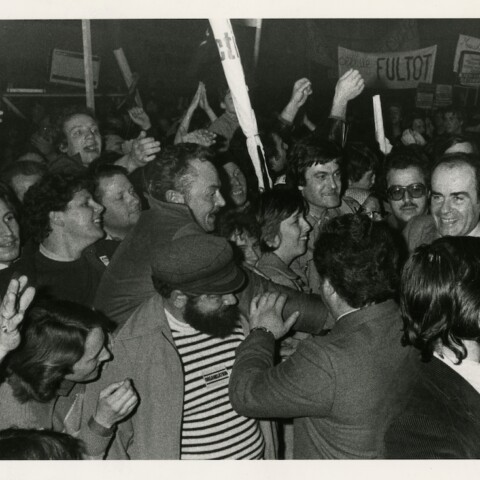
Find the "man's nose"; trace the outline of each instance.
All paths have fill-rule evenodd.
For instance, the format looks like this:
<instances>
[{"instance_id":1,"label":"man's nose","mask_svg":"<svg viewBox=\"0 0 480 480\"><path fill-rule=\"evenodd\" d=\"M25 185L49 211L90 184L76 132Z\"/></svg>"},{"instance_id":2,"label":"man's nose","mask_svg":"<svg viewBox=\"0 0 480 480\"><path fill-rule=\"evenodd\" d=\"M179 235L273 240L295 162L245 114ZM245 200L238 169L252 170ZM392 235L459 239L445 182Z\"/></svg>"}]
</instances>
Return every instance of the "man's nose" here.
<instances>
[{"instance_id":1,"label":"man's nose","mask_svg":"<svg viewBox=\"0 0 480 480\"><path fill-rule=\"evenodd\" d=\"M216 206L221 207L225 206L226 204L226 203L221 193L219 192L217 192L217 194L215 197L215 202Z\"/></svg>"}]
</instances>

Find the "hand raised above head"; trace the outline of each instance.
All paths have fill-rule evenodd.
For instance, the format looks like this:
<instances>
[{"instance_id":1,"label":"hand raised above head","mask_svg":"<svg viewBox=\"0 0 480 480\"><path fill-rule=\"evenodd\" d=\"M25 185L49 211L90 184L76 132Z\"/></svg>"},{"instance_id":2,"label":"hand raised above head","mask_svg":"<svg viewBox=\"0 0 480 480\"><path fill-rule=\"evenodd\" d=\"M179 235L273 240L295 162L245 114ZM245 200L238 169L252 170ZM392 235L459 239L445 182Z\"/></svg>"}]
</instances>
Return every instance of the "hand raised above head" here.
<instances>
[{"instance_id":1,"label":"hand raised above head","mask_svg":"<svg viewBox=\"0 0 480 480\"><path fill-rule=\"evenodd\" d=\"M19 328L19 326L23 319L25 312L33 300L36 290L32 287L27 287L28 280L26 276L22 276L17 279L12 279L9 284L5 295L0 306L0 356L2 357L7 353L17 348L20 343L21 338Z\"/></svg>"}]
</instances>

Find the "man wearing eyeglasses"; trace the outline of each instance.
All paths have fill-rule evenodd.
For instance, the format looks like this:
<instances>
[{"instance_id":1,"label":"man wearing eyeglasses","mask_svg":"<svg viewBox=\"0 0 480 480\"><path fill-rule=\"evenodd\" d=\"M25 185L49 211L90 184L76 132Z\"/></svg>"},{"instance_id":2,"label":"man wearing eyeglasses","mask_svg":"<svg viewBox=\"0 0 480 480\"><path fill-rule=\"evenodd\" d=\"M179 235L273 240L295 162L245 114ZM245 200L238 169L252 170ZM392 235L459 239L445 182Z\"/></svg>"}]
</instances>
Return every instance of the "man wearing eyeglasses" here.
<instances>
[{"instance_id":1,"label":"man wearing eyeglasses","mask_svg":"<svg viewBox=\"0 0 480 480\"><path fill-rule=\"evenodd\" d=\"M408 224L404 231L409 250L413 251L419 245L432 243L435 239L446 236L469 236L480 237L480 159L475 155L459 153L445 155L439 159L432 170L431 181L431 215L419 217Z\"/></svg>"},{"instance_id":2,"label":"man wearing eyeglasses","mask_svg":"<svg viewBox=\"0 0 480 480\"><path fill-rule=\"evenodd\" d=\"M391 214L386 218L390 226L398 230L403 230L408 222L413 218L427 213L428 203L428 199L427 176L425 167L428 160L418 153L409 147L405 147L389 155L385 175L387 199Z\"/></svg>"}]
</instances>

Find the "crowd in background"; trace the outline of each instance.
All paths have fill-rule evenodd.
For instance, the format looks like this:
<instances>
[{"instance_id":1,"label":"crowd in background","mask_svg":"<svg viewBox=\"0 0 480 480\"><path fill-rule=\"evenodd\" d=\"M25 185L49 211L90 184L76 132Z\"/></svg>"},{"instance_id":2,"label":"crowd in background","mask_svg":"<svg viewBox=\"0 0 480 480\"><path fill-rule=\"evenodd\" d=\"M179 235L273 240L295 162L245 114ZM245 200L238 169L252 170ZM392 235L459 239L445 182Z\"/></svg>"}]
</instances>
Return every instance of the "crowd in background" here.
<instances>
[{"instance_id":1,"label":"crowd in background","mask_svg":"<svg viewBox=\"0 0 480 480\"><path fill-rule=\"evenodd\" d=\"M27 121L4 112L0 136L0 335L0 458L7 459L395 458L480 458L479 290L480 204L480 166L476 118L455 105L432 111L405 109L401 102L384 105L386 146L377 144L371 113L354 110L351 101L367 92L359 72L350 70L337 81L330 112L316 112L313 122L305 108L315 87L306 77L296 81L285 104L255 113L272 187L261 191L228 87L212 91L201 81L190 100L172 108L149 99L144 108L104 103L97 115L80 105L55 106L33 101Z\"/></svg>"}]
</instances>

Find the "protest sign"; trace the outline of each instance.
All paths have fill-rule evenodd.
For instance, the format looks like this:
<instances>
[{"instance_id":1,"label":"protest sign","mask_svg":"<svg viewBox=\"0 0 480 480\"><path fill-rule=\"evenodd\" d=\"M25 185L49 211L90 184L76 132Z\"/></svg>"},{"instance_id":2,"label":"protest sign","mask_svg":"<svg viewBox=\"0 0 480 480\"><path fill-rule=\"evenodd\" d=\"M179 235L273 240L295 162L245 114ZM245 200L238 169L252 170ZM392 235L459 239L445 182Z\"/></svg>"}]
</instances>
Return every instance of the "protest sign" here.
<instances>
[{"instance_id":1,"label":"protest sign","mask_svg":"<svg viewBox=\"0 0 480 480\"><path fill-rule=\"evenodd\" d=\"M461 85L468 86L480 86L480 52L475 52L463 51L460 56L459 68L458 73L458 81Z\"/></svg>"},{"instance_id":2,"label":"protest sign","mask_svg":"<svg viewBox=\"0 0 480 480\"><path fill-rule=\"evenodd\" d=\"M443 85L439 84L436 85L435 96L433 107L436 108L440 108L448 106L452 104L452 85Z\"/></svg>"},{"instance_id":3,"label":"protest sign","mask_svg":"<svg viewBox=\"0 0 480 480\"><path fill-rule=\"evenodd\" d=\"M419 83L417 89L415 101L415 107L421 109L432 109L434 100L435 92L435 85L433 84Z\"/></svg>"},{"instance_id":4,"label":"protest sign","mask_svg":"<svg viewBox=\"0 0 480 480\"><path fill-rule=\"evenodd\" d=\"M361 73L367 87L371 87L397 89L416 88L420 82L427 83L432 83L437 45L417 50L401 52L367 53L350 50L342 47L338 47L338 61L339 77L351 68L356 69Z\"/></svg>"},{"instance_id":5,"label":"protest sign","mask_svg":"<svg viewBox=\"0 0 480 480\"><path fill-rule=\"evenodd\" d=\"M476 52L480 52L480 38L459 34L459 39L457 43L456 51L454 59L453 71L458 72L460 61L461 54L463 51Z\"/></svg>"}]
</instances>

